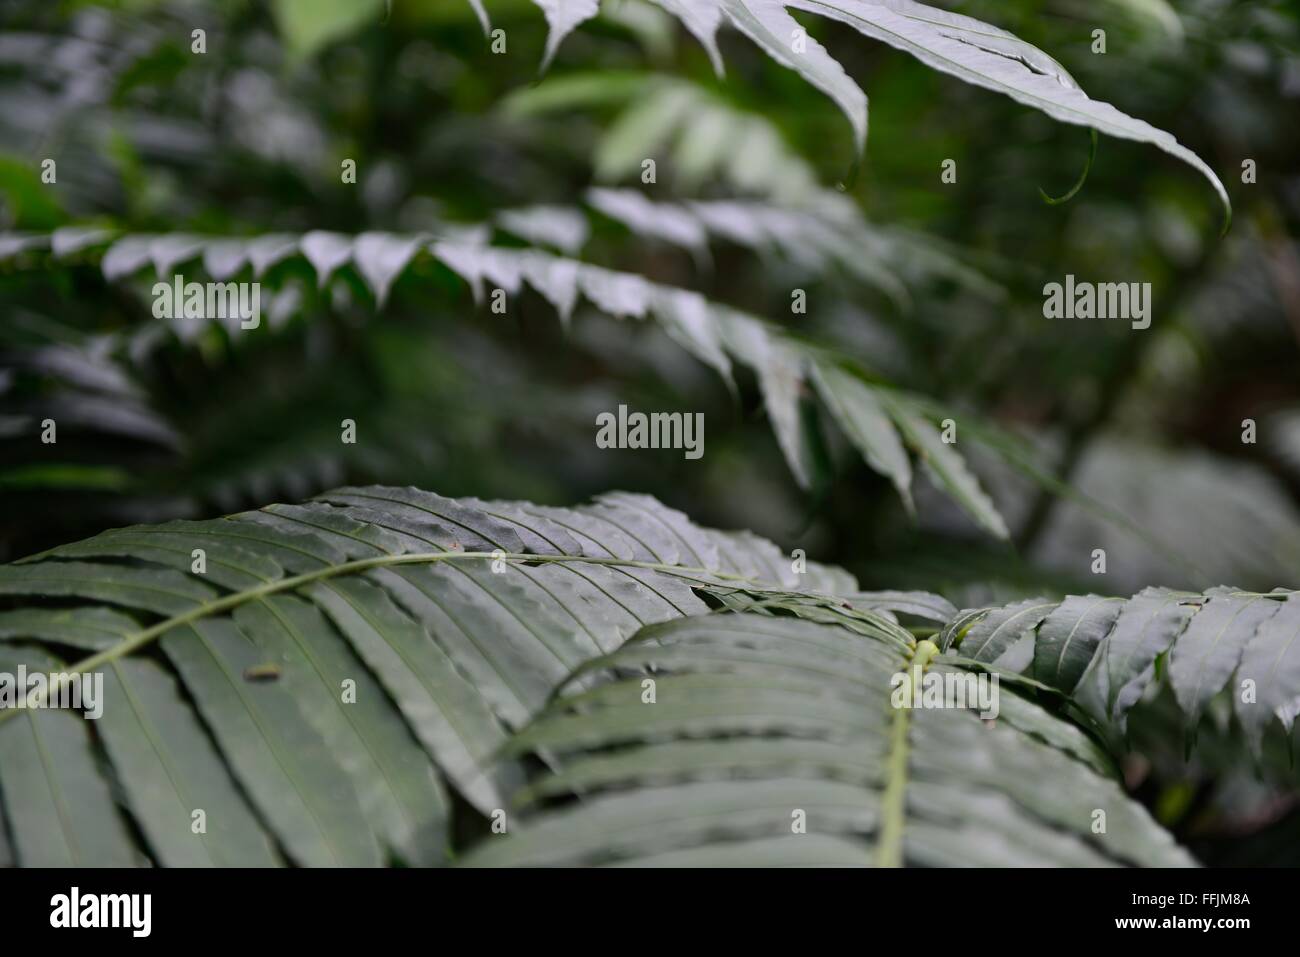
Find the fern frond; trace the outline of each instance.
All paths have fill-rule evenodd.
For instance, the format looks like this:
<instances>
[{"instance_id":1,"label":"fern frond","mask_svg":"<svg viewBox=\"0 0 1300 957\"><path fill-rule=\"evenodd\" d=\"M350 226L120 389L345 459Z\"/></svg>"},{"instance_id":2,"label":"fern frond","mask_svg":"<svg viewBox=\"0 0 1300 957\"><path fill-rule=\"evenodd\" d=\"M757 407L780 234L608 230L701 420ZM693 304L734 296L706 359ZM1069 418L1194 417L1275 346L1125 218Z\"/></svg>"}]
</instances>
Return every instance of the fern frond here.
<instances>
[{"instance_id":1,"label":"fern frond","mask_svg":"<svg viewBox=\"0 0 1300 957\"><path fill-rule=\"evenodd\" d=\"M795 71L832 98L848 117L859 152L864 147L867 130L867 97L837 62L787 11L798 10L836 20L867 36L911 54L928 67L1002 94L1062 122L1085 126L1116 137L1152 144L1197 169L1214 188L1225 210L1225 229L1231 217L1231 202L1221 181L1205 162L1166 132L1127 115L1110 104L1090 99L1064 68L1049 55L1005 31L972 18L907 0L700 0L692 6L700 8L686 23L714 54L713 35L724 17L777 62ZM597 12L597 4L588 0L534 0L544 10L551 25L547 59L566 34ZM660 3L671 13L681 14L681 5Z\"/></svg>"},{"instance_id":2,"label":"fern frond","mask_svg":"<svg viewBox=\"0 0 1300 957\"><path fill-rule=\"evenodd\" d=\"M273 506L221 520L120 528L0 568L0 594L29 603L0 613L0 645L7 664L57 672L98 672L107 676L101 732L116 781L160 864L269 864L268 838L301 864L377 864L383 848L407 861L429 863L442 858L450 786L486 815L501 805L522 769L492 762L509 729L522 727L574 670L647 624L707 610L694 588L753 587L855 590L849 575L812 563L801 577L771 542L704 529L646 496L611 494L576 510L449 499L411 489L341 488L306 506ZM23 863L126 863L131 842L124 829L107 826L106 784L94 768L87 732L67 713L9 709L0 718L0 789ZM88 776L75 790L86 815L52 816L49 797ZM30 742L38 733L69 752L68 762L44 768ZM24 643L90 652L66 668ZM189 827L196 808L218 827L200 836ZM167 668L174 670L198 713L180 699ZM241 791L247 794L262 825L251 827ZM83 826L98 835L90 846L81 839Z\"/></svg>"},{"instance_id":3,"label":"fern frond","mask_svg":"<svg viewBox=\"0 0 1300 957\"><path fill-rule=\"evenodd\" d=\"M732 360L754 369L777 441L798 484L811 486L810 440L801 410L813 367L827 368L828 361L818 350L753 316L713 302L692 291L532 249L519 250L483 245L477 233L452 233L448 238L370 232L353 237L313 231L304 235L270 235L244 241L179 234L122 237L107 246L100 265L107 280L127 280L150 266L160 278L169 277L177 267L199 260L214 279L227 280L246 268L259 278L289 257L301 256L312 265L322 283L347 262L356 269L382 304L396 279L420 256L430 256L467 281L478 300L487 281L515 296L527 285L547 299L566 323L580 297L612 316L656 320L678 344L730 381ZM906 496L905 474L898 465L898 446L906 444L923 460L940 485L982 528L1003 539L1008 528L957 452L943 442L920 404L904 393L857 378L851 391L841 388L827 409L855 441L871 467L882 469ZM873 433L863 432L852 420L877 405L887 413ZM53 248L61 230L37 243L30 236L24 249ZM229 318L232 334L242 334L236 318ZM848 373L825 373L843 383ZM84 247L77 255L86 256L93 250Z\"/></svg>"},{"instance_id":4,"label":"fern frond","mask_svg":"<svg viewBox=\"0 0 1300 957\"><path fill-rule=\"evenodd\" d=\"M890 707L885 699L902 674L909 681L961 672L926 650L859 638L847 627L761 614L716 613L671 621L644 629L619 650L590 664L601 673L596 685L570 691L509 742L508 753L553 754L558 767L526 787L516 801L523 813L509 836L483 842L466 862L471 865L768 866L812 865L1041 866L1188 865L1191 859L1118 787L1108 760L1084 734L1027 701L1003 692L997 725L989 728L972 710ZM1093 828L1098 808L1105 812L1105 828ZM574 795L578 802L552 803Z\"/></svg>"},{"instance_id":5,"label":"fern frond","mask_svg":"<svg viewBox=\"0 0 1300 957\"><path fill-rule=\"evenodd\" d=\"M1276 719L1289 734L1300 707L1300 602L1293 591L1255 593L1222 586L1200 594L1151 587L1129 599L1069 595L1064 601L1038 599L1007 606L963 611L943 630L941 644L978 663L1007 664L1065 693L1100 721L1122 731L1128 713L1161 673L1166 674L1189 730L1193 730L1213 696L1231 687L1234 711L1257 755L1267 726Z\"/></svg>"}]
</instances>

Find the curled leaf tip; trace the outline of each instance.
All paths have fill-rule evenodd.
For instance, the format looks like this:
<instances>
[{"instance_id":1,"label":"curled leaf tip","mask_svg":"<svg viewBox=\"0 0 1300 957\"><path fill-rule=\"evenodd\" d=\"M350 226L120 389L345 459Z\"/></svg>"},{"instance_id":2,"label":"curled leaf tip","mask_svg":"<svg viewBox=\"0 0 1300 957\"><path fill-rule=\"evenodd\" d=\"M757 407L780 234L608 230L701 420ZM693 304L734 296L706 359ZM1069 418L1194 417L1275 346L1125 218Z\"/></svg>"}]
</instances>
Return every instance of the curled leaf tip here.
<instances>
[{"instance_id":1,"label":"curled leaf tip","mask_svg":"<svg viewBox=\"0 0 1300 957\"><path fill-rule=\"evenodd\" d=\"M1233 211L1230 203L1225 205L1224 219L1219 234L1220 239L1225 238L1231 227L1233 219Z\"/></svg>"},{"instance_id":2,"label":"curled leaf tip","mask_svg":"<svg viewBox=\"0 0 1300 957\"><path fill-rule=\"evenodd\" d=\"M1085 165L1079 178L1069 191L1060 197L1053 197L1039 186L1039 193L1045 203L1049 205L1060 205L1069 201L1082 189L1088 177L1096 155L1098 144L1098 133L1094 127L1090 131L1090 149Z\"/></svg>"}]
</instances>

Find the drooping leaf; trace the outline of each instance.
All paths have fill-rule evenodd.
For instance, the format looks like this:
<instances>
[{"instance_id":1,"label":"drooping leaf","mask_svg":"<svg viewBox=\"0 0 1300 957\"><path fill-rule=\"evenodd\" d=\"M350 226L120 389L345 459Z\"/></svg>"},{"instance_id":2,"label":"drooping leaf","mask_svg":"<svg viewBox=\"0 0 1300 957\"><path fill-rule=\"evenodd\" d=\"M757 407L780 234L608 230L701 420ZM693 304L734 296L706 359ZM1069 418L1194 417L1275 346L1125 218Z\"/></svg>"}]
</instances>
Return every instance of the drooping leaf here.
<instances>
[{"instance_id":1,"label":"drooping leaf","mask_svg":"<svg viewBox=\"0 0 1300 957\"><path fill-rule=\"evenodd\" d=\"M1073 691L1100 643L1110 631L1123 606L1123 600L1096 596L1069 596L1050 612L1039 628L1035 646L1034 673L1038 679L1067 691Z\"/></svg>"},{"instance_id":2,"label":"drooping leaf","mask_svg":"<svg viewBox=\"0 0 1300 957\"><path fill-rule=\"evenodd\" d=\"M874 392L864 382L837 368L823 363L814 366L814 380L821 395L834 412L836 420L844 426L850 439L873 469L890 478L909 510L914 508L911 497L911 465L898 433Z\"/></svg>"},{"instance_id":3,"label":"drooping leaf","mask_svg":"<svg viewBox=\"0 0 1300 957\"><path fill-rule=\"evenodd\" d=\"M1104 695L1108 713L1098 717L1122 721L1123 714L1135 703L1153 676L1155 659L1169 648L1198 610L1199 605L1185 601L1187 595L1163 589L1148 589L1127 602L1099 649L1095 661L1099 688Z\"/></svg>"},{"instance_id":4,"label":"drooping leaf","mask_svg":"<svg viewBox=\"0 0 1300 957\"><path fill-rule=\"evenodd\" d=\"M722 75L724 68L721 56L717 47L716 34L722 20L721 9L715 3L697 3L692 0L657 0L658 5L677 17L705 48L717 74Z\"/></svg>"},{"instance_id":5,"label":"drooping leaf","mask_svg":"<svg viewBox=\"0 0 1300 957\"><path fill-rule=\"evenodd\" d=\"M365 233L356 238L353 255L359 270L371 286L380 305L385 302L392 284L405 268L421 245L421 237L399 237L381 233Z\"/></svg>"},{"instance_id":6,"label":"drooping leaf","mask_svg":"<svg viewBox=\"0 0 1300 957\"><path fill-rule=\"evenodd\" d=\"M304 256L316 271L319 285L323 287L334 272L352 258L353 250L353 241L350 237L335 233L317 230L304 234L299 245Z\"/></svg>"},{"instance_id":7,"label":"drooping leaf","mask_svg":"<svg viewBox=\"0 0 1300 957\"><path fill-rule=\"evenodd\" d=\"M964 657L983 662L996 662L1021 636L1037 627L1056 607L1058 603L1044 599L1032 599L992 611L972 623L957 646Z\"/></svg>"},{"instance_id":8,"label":"drooping leaf","mask_svg":"<svg viewBox=\"0 0 1300 957\"><path fill-rule=\"evenodd\" d=\"M1186 715L1189 726L1194 726L1210 699L1222 689L1242 659L1243 652L1255 637L1263 623L1283 608L1283 603L1264 595L1238 594L1235 589L1222 588L1208 591L1210 598L1192 618L1169 652L1170 681L1179 705Z\"/></svg>"},{"instance_id":9,"label":"drooping leaf","mask_svg":"<svg viewBox=\"0 0 1300 957\"><path fill-rule=\"evenodd\" d=\"M731 22L779 63L794 70L833 99L845 113L852 127L855 143L860 152L864 147L867 133L867 97L845 72L842 67L786 10L788 4L779 0L717 0Z\"/></svg>"},{"instance_id":10,"label":"drooping leaf","mask_svg":"<svg viewBox=\"0 0 1300 957\"><path fill-rule=\"evenodd\" d=\"M549 65L563 39L574 29L583 22L596 16L599 11L599 0L534 0L544 13L550 30L543 59L543 70Z\"/></svg>"},{"instance_id":11,"label":"drooping leaf","mask_svg":"<svg viewBox=\"0 0 1300 957\"><path fill-rule=\"evenodd\" d=\"M1245 730L1254 750L1258 753L1264 729L1275 717L1289 733L1300 708L1300 604L1292 592L1275 613L1258 625L1254 636L1245 647L1237 672L1233 696L1235 711Z\"/></svg>"},{"instance_id":12,"label":"drooping leaf","mask_svg":"<svg viewBox=\"0 0 1300 957\"><path fill-rule=\"evenodd\" d=\"M902 396L880 392L881 401L906 441L917 453L930 474L977 523L998 538L1007 538L1009 533L1004 520L958 453L942 438L940 433L926 417Z\"/></svg>"}]
</instances>

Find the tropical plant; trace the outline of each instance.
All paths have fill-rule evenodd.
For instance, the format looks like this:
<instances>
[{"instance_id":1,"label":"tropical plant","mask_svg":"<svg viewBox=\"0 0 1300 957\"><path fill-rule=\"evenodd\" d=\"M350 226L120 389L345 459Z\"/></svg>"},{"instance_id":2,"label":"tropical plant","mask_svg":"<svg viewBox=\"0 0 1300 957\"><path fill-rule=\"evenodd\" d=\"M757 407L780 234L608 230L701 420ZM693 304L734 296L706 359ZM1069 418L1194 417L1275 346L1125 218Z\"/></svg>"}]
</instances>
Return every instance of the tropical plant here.
<instances>
[{"instance_id":1,"label":"tropical plant","mask_svg":"<svg viewBox=\"0 0 1300 957\"><path fill-rule=\"evenodd\" d=\"M1300 335L1294 114L1300 19L1288 3L1259 2L892 0L275 0L267 5L149 0L135 5L12 3L0 49L0 563L0 863L210 865L542 864L1147 865L1295 862L1300 782L1292 756L1300 697L1295 351ZM708 455L592 448L592 418L620 407L697 411L708 423ZM1043 285L1066 275L1151 283L1151 328L1047 319ZM261 318L184 316L187 280L258 287ZM896 696L990 687L999 706L905 707ZM50 709L83 689L72 674L104 681L101 705ZM23 696L17 672L69 675Z\"/></svg>"},{"instance_id":2,"label":"tropical plant","mask_svg":"<svg viewBox=\"0 0 1300 957\"><path fill-rule=\"evenodd\" d=\"M1274 713L1289 725L1294 716L1296 607L1288 595L1139 595L1129 602L1075 598L959 614L936 595L862 592L843 570L787 561L773 544L751 535L707 530L645 496L613 494L576 509L450 499L408 488L340 488L305 506L275 506L218 520L116 529L0 568L0 594L46 600L0 613L6 666L65 675L3 715L0 784L19 862L35 865L131 864L204 865L435 863L460 856L458 815L512 821L506 841L481 836L468 860L482 864L634 860L653 862L1186 864L1191 860L1117 785L1112 759L1082 730L1033 700L1035 688L1076 696L1092 674L1107 676L1116 718L1134 703L1156 657L1169 651L1173 686L1194 714L1237 667L1261 682L1257 728ZM973 713L888 706L899 672L915 683L995 661L1037 628L1035 681L1005 672L1018 692L1003 697L997 726L985 727ZM70 675L100 672L107 679L95 731L109 762L98 767L86 719L35 706L73 686ZM899 625L899 616L945 624L937 645ZM117 793L136 827L126 827L112 798ZM791 814L804 814L811 830L790 830ZM85 653L66 667L55 650ZM1111 823L1096 833L1096 810Z\"/></svg>"}]
</instances>

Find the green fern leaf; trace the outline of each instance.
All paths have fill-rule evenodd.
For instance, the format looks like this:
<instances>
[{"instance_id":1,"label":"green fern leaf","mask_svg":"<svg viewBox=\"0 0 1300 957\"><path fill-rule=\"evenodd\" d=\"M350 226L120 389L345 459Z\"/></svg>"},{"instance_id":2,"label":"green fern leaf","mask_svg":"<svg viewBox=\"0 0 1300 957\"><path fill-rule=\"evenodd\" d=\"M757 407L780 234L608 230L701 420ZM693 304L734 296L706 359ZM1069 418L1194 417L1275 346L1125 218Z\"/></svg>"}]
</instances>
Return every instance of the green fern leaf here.
<instances>
[{"instance_id":1,"label":"green fern leaf","mask_svg":"<svg viewBox=\"0 0 1300 957\"><path fill-rule=\"evenodd\" d=\"M891 678L908 667L908 657L895 645L859 638L839 626L732 612L684 619L645 629L617 652L592 664L605 670L601 682L591 689L571 691L511 741L511 752L555 755L559 766L518 796L519 816L509 837L485 840L467 862L472 865L822 864L1039 865L1103 866L1124 863L1187 865L1191 860L1103 771L1107 763L1078 730L1020 699L993 728L966 710L889 708ZM655 702L644 704L645 674L654 675ZM1107 811L1105 834L1093 833L1096 808ZM552 800L574 795L579 802L552 806ZM937 672L952 668L941 660L928 667Z\"/></svg>"},{"instance_id":2,"label":"green fern leaf","mask_svg":"<svg viewBox=\"0 0 1300 957\"><path fill-rule=\"evenodd\" d=\"M1258 754L1265 728L1276 718L1288 733L1300 708L1296 617L1292 592L1252 593L1222 586L1198 594L1151 587L1129 599L1071 595L1061 602L1029 601L999 608L970 610L950 619L944 634L966 629L959 645L963 657L992 662L1006 646L1010 630L1033 641L1031 676L1065 693L1104 724L1123 730L1126 716L1157 679L1157 659L1166 656L1168 681L1189 729L1193 730L1213 697L1231 687L1234 708L1253 750Z\"/></svg>"}]
</instances>

